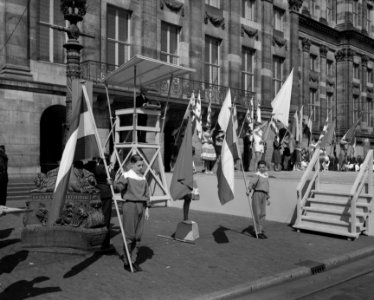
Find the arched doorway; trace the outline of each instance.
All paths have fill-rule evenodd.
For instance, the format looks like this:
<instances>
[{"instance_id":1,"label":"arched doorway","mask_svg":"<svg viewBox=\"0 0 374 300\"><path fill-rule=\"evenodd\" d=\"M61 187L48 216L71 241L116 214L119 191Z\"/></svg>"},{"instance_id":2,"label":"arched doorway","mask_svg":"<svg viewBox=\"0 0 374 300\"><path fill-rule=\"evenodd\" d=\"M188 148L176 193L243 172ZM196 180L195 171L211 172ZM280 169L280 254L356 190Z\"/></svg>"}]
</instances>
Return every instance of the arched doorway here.
<instances>
[{"instance_id":1,"label":"arched doorway","mask_svg":"<svg viewBox=\"0 0 374 300\"><path fill-rule=\"evenodd\" d=\"M65 106L61 105L53 105L45 110L42 115L40 123L40 158L41 172L45 173L52 169L56 168L58 165L58 161L61 159L63 148L64 126L66 118L66 110Z\"/></svg>"}]
</instances>

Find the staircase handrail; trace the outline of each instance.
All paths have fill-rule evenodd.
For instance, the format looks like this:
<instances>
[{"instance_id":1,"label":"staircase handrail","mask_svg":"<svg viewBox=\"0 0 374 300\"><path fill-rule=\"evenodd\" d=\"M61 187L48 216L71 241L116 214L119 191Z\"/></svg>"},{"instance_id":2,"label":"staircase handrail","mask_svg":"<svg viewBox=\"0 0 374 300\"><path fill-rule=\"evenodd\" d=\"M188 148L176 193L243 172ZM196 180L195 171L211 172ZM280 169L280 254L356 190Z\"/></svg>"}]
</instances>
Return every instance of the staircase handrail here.
<instances>
[{"instance_id":1,"label":"staircase handrail","mask_svg":"<svg viewBox=\"0 0 374 300\"><path fill-rule=\"evenodd\" d=\"M303 206L311 191L312 187L314 183L318 178L319 173L320 169L320 162L319 160L320 156L319 151L320 150L316 149L307 167L296 188L297 196L297 217L296 224L299 224L301 221L301 214L302 206ZM305 192L302 196L302 192L307 181L313 171L314 168L314 174L311 179Z\"/></svg>"},{"instance_id":2,"label":"staircase handrail","mask_svg":"<svg viewBox=\"0 0 374 300\"><path fill-rule=\"evenodd\" d=\"M351 231L352 233L356 231L356 204L358 200L358 197L362 190L367 179L369 186L373 184L372 180L373 166L373 150L369 150L367 154L363 163L361 164L359 172L354 182L350 191L350 198L351 204L350 202L351 209L350 213L351 217ZM371 205L373 202L371 200Z\"/></svg>"}]
</instances>

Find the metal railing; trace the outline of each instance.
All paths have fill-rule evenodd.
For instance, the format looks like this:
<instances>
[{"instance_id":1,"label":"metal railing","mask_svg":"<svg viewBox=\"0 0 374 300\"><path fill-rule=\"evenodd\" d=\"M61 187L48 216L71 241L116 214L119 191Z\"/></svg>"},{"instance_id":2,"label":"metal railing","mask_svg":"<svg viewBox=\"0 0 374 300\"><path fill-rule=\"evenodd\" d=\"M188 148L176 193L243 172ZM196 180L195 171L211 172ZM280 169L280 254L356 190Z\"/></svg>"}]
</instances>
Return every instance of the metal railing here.
<instances>
[{"instance_id":1,"label":"metal railing","mask_svg":"<svg viewBox=\"0 0 374 300\"><path fill-rule=\"evenodd\" d=\"M199 93L203 102L207 103L210 99L213 104L221 105L225 98L228 87L220 85L212 84L205 82L187 79L188 78L174 78L171 83L170 92L170 97L178 99L189 99L192 92ZM89 60L81 63L81 75L82 79L89 80L97 84L101 84L104 77L110 72L116 69L119 66ZM250 100L253 98L255 101L256 94L250 91L234 88L230 88L231 92L232 100L235 104L244 108L249 107ZM164 80L146 87L153 93L166 98L169 90L170 80Z\"/></svg>"}]
</instances>

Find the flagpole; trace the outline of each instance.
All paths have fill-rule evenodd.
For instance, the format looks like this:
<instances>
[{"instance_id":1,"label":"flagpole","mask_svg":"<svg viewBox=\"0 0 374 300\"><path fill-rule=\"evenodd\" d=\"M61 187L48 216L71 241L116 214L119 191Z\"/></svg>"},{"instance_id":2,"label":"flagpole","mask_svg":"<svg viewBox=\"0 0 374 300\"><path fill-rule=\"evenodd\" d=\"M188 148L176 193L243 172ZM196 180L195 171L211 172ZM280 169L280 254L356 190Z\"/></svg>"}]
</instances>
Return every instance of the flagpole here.
<instances>
[{"instance_id":1,"label":"flagpole","mask_svg":"<svg viewBox=\"0 0 374 300\"><path fill-rule=\"evenodd\" d=\"M112 197L114 201L117 214L120 228L124 243L124 246L127 258L130 268L131 272L134 272L132 264L131 259L126 240L126 236L124 231L122 222L121 220L118 206L117 201L114 196L114 189L112 184L110 184L111 194L112 192ZM98 146L100 153L100 155L103 160L108 180L110 177L111 179L109 172L107 162L106 162L102 147L100 138L97 130L96 125L94 127L95 132L95 136ZM95 124L95 121L91 105L88 99L88 94L83 80L82 84L82 88L84 95L84 96L89 113L92 120L93 124Z\"/></svg>"},{"instance_id":2,"label":"flagpole","mask_svg":"<svg viewBox=\"0 0 374 300\"><path fill-rule=\"evenodd\" d=\"M167 99L164 111L163 121L161 129L161 134L163 134L166 121L166 116L168 108L169 101L171 88L172 83L174 76L174 74L171 74L169 88L168 87L168 92Z\"/></svg>"},{"instance_id":3,"label":"flagpole","mask_svg":"<svg viewBox=\"0 0 374 300\"><path fill-rule=\"evenodd\" d=\"M185 122L185 119L183 118L181 123L178 129L176 137L174 139L174 145L176 145L180 135L180 132L184 122ZM186 110L187 112L189 108L190 109L191 100L189 100L188 106L187 106ZM188 117L187 120L190 116L190 114L188 114ZM185 114L183 115L186 115L186 111ZM194 96L194 91L193 94Z\"/></svg>"},{"instance_id":4,"label":"flagpole","mask_svg":"<svg viewBox=\"0 0 374 300\"><path fill-rule=\"evenodd\" d=\"M258 240L258 234L257 230L256 223L253 216L254 216L252 207L250 199L250 197L248 194L248 185L246 180L245 177L244 169L241 156L240 155L239 150L238 152L237 150L240 164L240 167L242 174L245 186L247 198L249 205L252 218L254 226L256 237ZM231 111L231 121L234 125L233 114ZM234 106L232 106L231 110L233 111L234 110ZM233 130L235 134L236 134L235 130Z\"/></svg>"},{"instance_id":5,"label":"flagpole","mask_svg":"<svg viewBox=\"0 0 374 300\"><path fill-rule=\"evenodd\" d=\"M238 137L240 137L242 133L244 126L245 122L246 124L246 120L247 112L244 119L245 120L243 120L241 128L239 132Z\"/></svg>"}]
</instances>

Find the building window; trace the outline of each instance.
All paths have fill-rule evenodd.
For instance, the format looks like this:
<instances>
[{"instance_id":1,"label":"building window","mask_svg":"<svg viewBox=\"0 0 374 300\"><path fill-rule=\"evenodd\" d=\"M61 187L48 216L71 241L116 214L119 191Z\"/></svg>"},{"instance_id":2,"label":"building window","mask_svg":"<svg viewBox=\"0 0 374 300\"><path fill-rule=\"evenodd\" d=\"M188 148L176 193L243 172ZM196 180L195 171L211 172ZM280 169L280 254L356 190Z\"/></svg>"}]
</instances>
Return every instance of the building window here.
<instances>
[{"instance_id":1,"label":"building window","mask_svg":"<svg viewBox=\"0 0 374 300\"><path fill-rule=\"evenodd\" d=\"M58 31L51 28L50 25L56 25L65 27L65 22L64 17L60 10L60 1L56 0L45 0L43 1L39 1L39 15L38 38L38 56L40 60L42 60L54 63L64 63L64 50L63 45L66 39L66 33Z\"/></svg>"},{"instance_id":2,"label":"building window","mask_svg":"<svg viewBox=\"0 0 374 300\"><path fill-rule=\"evenodd\" d=\"M310 70L314 71L318 71L318 56L317 56L313 54L311 54L310 57Z\"/></svg>"},{"instance_id":3,"label":"building window","mask_svg":"<svg viewBox=\"0 0 374 300\"><path fill-rule=\"evenodd\" d=\"M369 33L372 32L372 28L373 22L372 24L373 18L373 12L374 14L373 6L369 5L367 7L367 13L366 28Z\"/></svg>"},{"instance_id":4,"label":"building window","mask_svg":"<svg viewBox=\"0 0 374 300\"><path fill-rule=\"evenodd\" d=\"M283 23L284 11L276 8L274 8L274 29L278 30L279 31L283 31Z\"/></svg>"},{"instance_id":5,"label":"building window","mask_svg":"<svg viewBox=\"0 0 374 300\"><path fill-rule=\"evenodd\" d=\"M206 36L205 39L205 82L207 82L211 84L215 84L219 85L220 83L220 40L216 39L212 37Z\"/></svg>"},{"instance_id":6,"label":"building window","mask_svg":"<svg viewBox=\"0 0 374 300\"><path fill-rule=\"evenodd\" d=\"M327 0L326 3L326 20L328 23L332 23L333 22L332 9L332 0Z\"/></svg>"},{"instance_id":7,"label":"building window","mask_svg":"<svg viewBox=\"0 0 374 300\"><path fill-rule=\"evenodd\" d=\"M254 79L255 59L255 51L251 49L246 48L242 48L242 89L247 90L253 92L254 90Z\"/></svg>"},{"instance_id":8,"label":"building window","mask_svg":"<svg viewBox=\"0 0 374 300\"><path fill-rule=\"evenodd\" d=\"M333 103L333 94L331 93L327 93L326 98L326 108L327 116L332 118L333 116L333 109L332 111Z\"/></svg>"},{"instance_id":9,"label":"building window","mask_svg":"<svg viewBox=\"0 0 374 300\"><path fill-rule=\"evenodd\" d=\"M312 116L313 123L318 127L320 126L320 112L318 100L318 95L317 90L313 89L310 89L310 99L309 103L310 109Z\"/></svg>"},{"instance_id":10,"label":"building window","mask_svg":"<svg viewBox=\"0 0 374 300\"><path fill-rule=\"evenodd\" d=\"M331 60L327 60L327 75L329 76L333 76L334 74L334 68L333 70L334 62Z\"/></svg>"},{"instance_id":11,"label":"building window","mask_svg":"<svg viewBox=\"0 0 374 300\"><path fill-rule=\"evenodd\" d=\"M179 64L179 57L178 53L179 47L179 33L180 31L179 27L166 23L162 22L161 27L161 60L166 62L175 64Z\"/></svg>"},{"instance_id":12,"label":"building window","mask_svg":"<svg viewBox=\"0 0 374 300\"><path fill-rule=\"evenodd\" d=\"M274 92L274 96L277 94L283 83L283 73L284 59L280 57L274 56L273 59L273 82Z\"/></svg>"},{"instance_id":13,"label":"building window","mask_svg":"<svg viewBox=\"0 0 374 300\"><path fill-rule=\"evenodd\" d=\"M309 0L308 5L309 3L309 12L312 17L318 18L317 12L318 12L317 8L318 4L317 5L317 0Z\"/></svg>"},{"instance_id":14,"label":"building window","mask_svg":"<svg viewBox=\"0 0 374 300\"><path fill-rule=\"evenodd\" d=\"M374 109L373 100L369 98L368 98L366 103L367 105L367 123L368 127L374 127Z\"/></svg>"},{"instance_id":15,"label":"building window","mask_svg":"<svg viewBox=\"0 0 374 300\"><path fill-rule=\"evenodd\" d=\"M359 118L361 114L362 107L361 98L359 96L355 95L353 98L353 122L356 122Z\"/></svg>"},{"instance_id":16,"label":"building window","mask_svg":"<svg viewBox=\"0 0 374 300\"><path fill-rule=\"evenodd\" d=\"M117 8L113 6L107 6L107 63L113 65L119 66L126 62L130 59L130 24L131 16L129 12L125 10Z\"/></svg>"},{"instance_id":17,"label":"building window","mask_svg":"<svg viewBox=\"0 0 374 300\"><path fill-rule=\"evenodd\" d=\"M355 64L354 62L353 67L353 78L356 79L360 79L359 68L359 64Z\"/></svg>"},{"instance_id":18,"label":"building window","mask_svg":"<svg viewBox=\"0 0 374 300\"><path fill-rule=\"evenodd\" d=\"M373 84L373 70L371 68L367 68L367 83L369 83Z\"/></svg>"},{"instance_id":19,"label":"building window","mask_svg":"<svg viewBox=\"0 0 374 300\"><path fill-rule=\"evenodd\" d=\"M205 4L218 8L220 8L220 0L205 0Z\"/></svg>"},{"instance_id":20,"label":"building window","mask_svg":"<svg viewBox=\"0 0 374 300\"><path fill-rule=\"evenodd\" d=\"M357 0L353 0L352 7L352 20L353 26L358 27L359 25L359 17L358 2Z\"/></svg>"},{"instance_id":21,"label":"building window","mask_svg":"<svg viewBox=\"0 0 374 300\"><path fill-rule=\"evenodd\" d=\"M255 7L256 1L254 0L243 0L242 3L242 8L243 18L253 21L255 21Z\"/></svg>"}]
</instances>

